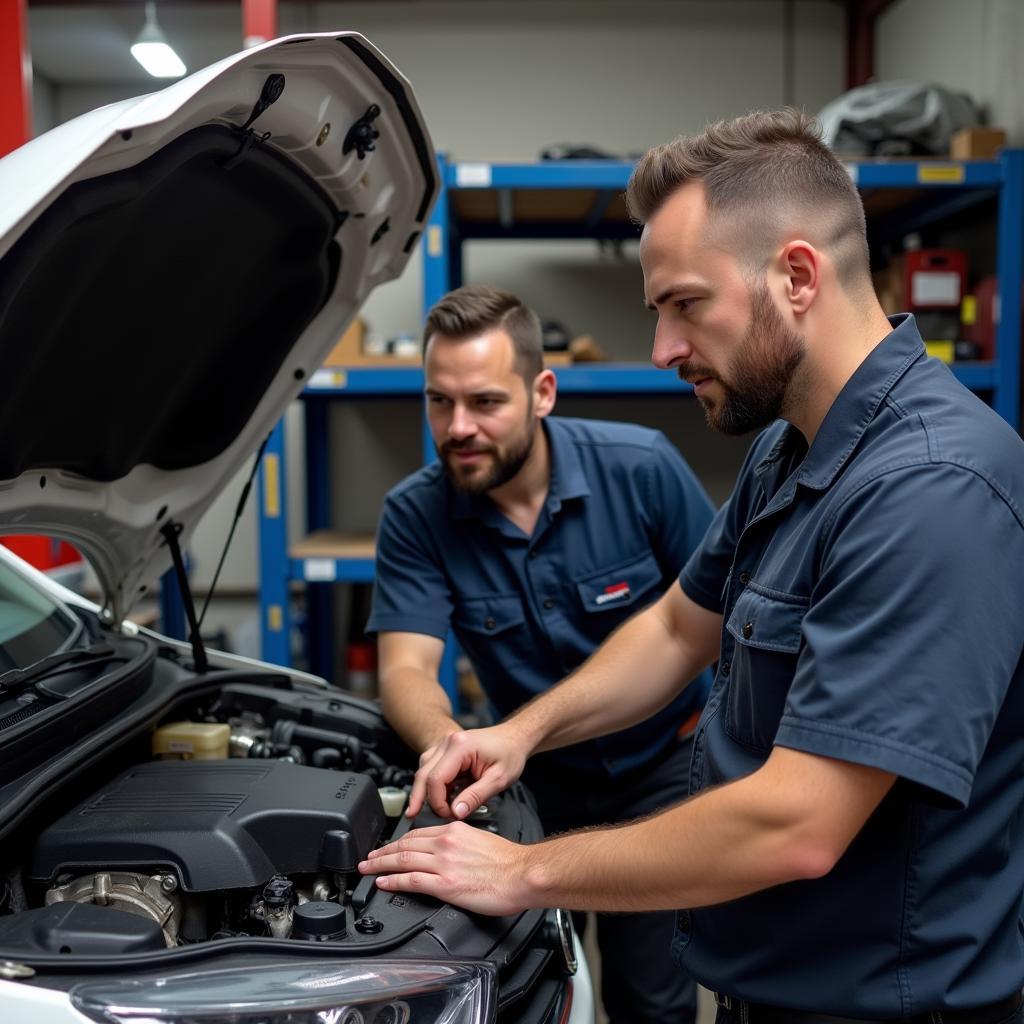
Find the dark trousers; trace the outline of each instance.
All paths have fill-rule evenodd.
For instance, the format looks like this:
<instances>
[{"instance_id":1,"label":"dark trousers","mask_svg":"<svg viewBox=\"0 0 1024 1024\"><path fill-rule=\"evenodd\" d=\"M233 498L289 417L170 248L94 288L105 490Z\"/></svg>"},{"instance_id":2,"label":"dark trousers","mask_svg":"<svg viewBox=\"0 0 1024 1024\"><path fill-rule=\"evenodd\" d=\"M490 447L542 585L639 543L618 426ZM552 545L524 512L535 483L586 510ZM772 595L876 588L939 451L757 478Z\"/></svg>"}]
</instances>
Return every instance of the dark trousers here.
<instances>
[{"instance_id":1,"label":"dark trousers","mask_svg":"<svg viewBox=\"0 0 1024 1024\"><path fill-rule=\"evenodd\" d=\"M696 985L672 960L670 948L674 930L675 911L628 914L597 914L597 941L601 956L601 998L610 1024L693 1024L696 1017ZM649 769L605 787L566 784L549 771L525 771L523 778L535 796L545 832L549 835L592 825L610 824L642 816L678 803L687 796L692 736L673 746ZM585 915L573 914L580 934Z\"/></svg>"},{"instance_id":2,"label":"dark trousers","mask_svg":"<svg viewBox=\"0 0 1024 1024\"><path fill-rule=\"evenodd\" d=\"M744 1018L745 1016L741 1009L730 1011L718 1006L715 1024L747 1024ZM1024 1007L1018 1007L1019 1008L996 1024L1024 1024ZM814 1015L800 1014L792 1017L792 1024L808 1024L808 1020ZM889 1022L881 1021L866 1021L862 1024L889 1024ZM820 1024L828 1024L830 1018L823 1016L819 1018ZM755 1024L756 1018L751 1015L749 1024ZM899 1020L894 1020L890 1024L900 1024Z\"/></svg>"},{"instance_id":3,"label":"dark trousers","mask_svg":"<svg viewBox=\"0 0 1024 1024\"><path fill-rule=\"evenodd\" d=\"M716 1024L1024 1024L1024 993L1018 993L992 1005L970 1009L925 1012L899 1019L871 1021L803 1011L796 1011L745 1003L739 1000L730 1000L726 1006L720 996L716 996L717 1007Z\"/></svg>"}]
</instances>

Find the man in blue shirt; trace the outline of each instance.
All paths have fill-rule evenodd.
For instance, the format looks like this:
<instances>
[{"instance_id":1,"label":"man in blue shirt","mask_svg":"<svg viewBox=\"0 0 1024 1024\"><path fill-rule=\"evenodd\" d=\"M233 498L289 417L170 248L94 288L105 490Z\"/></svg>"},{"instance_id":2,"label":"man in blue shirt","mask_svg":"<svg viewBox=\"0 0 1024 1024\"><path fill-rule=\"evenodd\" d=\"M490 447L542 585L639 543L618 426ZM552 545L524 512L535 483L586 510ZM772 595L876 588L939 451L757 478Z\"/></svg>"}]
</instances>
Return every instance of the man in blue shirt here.
<instances>
[{"instance_id":1,"label":"man in blue shirt","mask_svg":"<svg viewBox=\"0 0 1024 1024\"><path fill-rule=\"evenodd\" d=\"M690 469L662 434L638 426L552 417L557 380L543 365L540 321L513 295L487 287L465 287L448 294L428 314L424 333L427 416L440 461L414 474L390 491L379 523L373 608L368 629L379 634L381 696L388 720L427 764L450 734L460 729L437 675L449 628L469 658L497 717L507 716L578 667L616 627L665 591L702 538L714 510ZM632 818L675 804L686 795L692 731L710 684L710 676L674 697L654 716L615 733L537 757L523 777L533 792L547 834ZM671 961L673 914L665 911L598 919L603 1001L612 1024L694 1020L696 987Z\"/></svg>"},{"instance_id":2,"label":"man in blue shirt","mask_svg":"<svg viewBox=\"0 0 1024 1024\"><path fill-rule=\"evenodd\" d=\"M459 823L412 833L363 864L388 891L414 887L484 912L550 904L611 910L681 906L674 945L679 962L718 995L720 1021L738 1024L825 1024L855 1020L912 1020L921 1024L989 1024L1020 1020L1024 972L1024 635L1020 573L1024 562L1024 445L1014 431L927 354L912 317L885 318L871 289L862 207L851 181L804 114L786 111L749 115L654 149L639 164L628 191L632 209L644 225L641 253L646 300L658 315L653 360L692 382L712 427L732 433L767 426L752 448L731 498L667 595L616 633L581 670L505 723L468 737L452 736L418 775L412 801L447 810L446 783L458 765L473 762L478 780L456 798L467 810L517 772L528 753L602 734L671 700L687 678L717 658L717 675L695 738L689 801L623 829L574 834L522 848Z\"/></svg>"}]
</instances>

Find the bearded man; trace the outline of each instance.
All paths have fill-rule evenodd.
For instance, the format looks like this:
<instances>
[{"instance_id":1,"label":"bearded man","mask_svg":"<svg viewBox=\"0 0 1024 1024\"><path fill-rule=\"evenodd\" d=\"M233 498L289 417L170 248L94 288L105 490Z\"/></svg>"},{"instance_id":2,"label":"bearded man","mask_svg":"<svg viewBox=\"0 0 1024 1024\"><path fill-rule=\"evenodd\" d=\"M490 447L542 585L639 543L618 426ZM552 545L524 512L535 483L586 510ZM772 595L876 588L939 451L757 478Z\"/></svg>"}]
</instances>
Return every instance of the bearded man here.
<instances>
[{"instance_id":1,"label":"bearded man","mask_svg":"<svg viewBox=\"0 0 1024 1024\"><path fill-rule=\"evenodd\" d=\"M484 913L544 905L597 910L680 908L674 946L681 967L717 994L719 1024L848 1024L881 1020L925 1024L1008 1024L1022 1021L1024 850L1024 665L1020 572L1024 562L1024 445L1017 433L927 354L912 315L886 318L872 290L863 209L854 185L807 115L788 110L749 114L653 149L638 163L627 197L643 230L640 252L646 302L657 316L652 361L691 382L713 428L732 432L761 428L733 492L673 588L623 627L577 673L496 727L452 735L416 776L410 812L426 799L440 812L462 818L517 775L526 757L636 722L676 697L689 678L717 660L716 676L694 740L690 799L642 821L521 846L457 823L410 832L360 865L386 891L415 889ZM478 780L452 798L446 785L468 766Z\"/></svg>"},{"instance_id":2,"label":"bearded man","mask_svg":"<svg viewBox=\"0 0 1024 1024\"><path fill-rule=\"evenodd\" d=\"M541 328L536 314L507 292L488 287L463 287L448 294L428 313L424 333L426 415L440 461L418 471L390 491L379 523L373 608L368 630L378 633L382 706L389 721L426 764L459 725L438 676L446 635L452 630L479 678L497 719L502 719L576 669L616 627L662 594L702 539L714 510L684 459L662 434L636 425L552 417L557 379L543 364ZM687 793L692 731L711 681L707 675L645 722L535 759L526 773L547 834L628 819L674 804ZM602 998L611 1024L694 1020L696 986L671 963L672 914L655 912L598 919L597 929L602 958Z\"/></svg>"}]
</instances>

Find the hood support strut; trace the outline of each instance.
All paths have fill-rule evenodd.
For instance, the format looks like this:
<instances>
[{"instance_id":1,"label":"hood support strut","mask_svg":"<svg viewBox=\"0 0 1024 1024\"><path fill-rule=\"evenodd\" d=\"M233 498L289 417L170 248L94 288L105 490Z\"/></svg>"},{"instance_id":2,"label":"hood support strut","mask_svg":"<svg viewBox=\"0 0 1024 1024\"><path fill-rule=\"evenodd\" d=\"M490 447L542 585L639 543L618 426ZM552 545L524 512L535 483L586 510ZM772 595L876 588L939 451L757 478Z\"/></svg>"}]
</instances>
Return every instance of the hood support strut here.
<instances>
[{"instance_id":1,"label":"hood support strut","mask_svg":"<svg viewBox=\"0 0 1024 1024\"><path fill-rule=\"evenodd\" d=\"M179 542L182 525L169 520L160 530L171 552L176 577L190 631L189 641L192 647L195 670L201 674L207 672L208 664L205 650L201 637L192 595Z\"/></svg>"}]
</instances>

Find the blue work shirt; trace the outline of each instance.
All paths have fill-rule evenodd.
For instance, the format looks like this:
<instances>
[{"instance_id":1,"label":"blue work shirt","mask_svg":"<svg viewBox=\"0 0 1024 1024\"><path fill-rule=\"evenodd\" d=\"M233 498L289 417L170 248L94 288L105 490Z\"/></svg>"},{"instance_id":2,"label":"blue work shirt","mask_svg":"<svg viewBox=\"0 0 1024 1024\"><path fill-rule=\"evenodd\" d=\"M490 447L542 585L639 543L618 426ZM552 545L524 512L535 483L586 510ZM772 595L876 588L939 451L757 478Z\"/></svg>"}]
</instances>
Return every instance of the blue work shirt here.
<instances>
[{"instance_id":1,"label":"blue work shirt","mask_svg":"<svg viewBox=\"0 0 1024 1024\"><path fill-rule=\"evenodd\" d=\"M687 971L709 988L752 1002L857 1017L895 1018L926 1011L977 1007L1008 996L1024 984L1024 935L1021 924L1024 858L1024 445L1012 429L926 353L912 317L901 317L854 374L831 406L809 450L797 429L779 421L755 441L734 491L680 577L689 597L724 616L720 666L696 736L690 786L694 791L745 776L762 766L774 745L882 769L900 777L828 876L780 886L680 916L674 950Z\"/></svg>"},{"instance_id":2,"label":"blue work shirt","mask_svg":"<svg viewBox=\"0 0 1024 1024\"><path fill-rule=\"evenodd\" d=\"M439 462L423 468L395 487L387 496L378 530L374 598L368 632L400 631L444 637L452 627L498 717L502 718L576 669L620 623L665 592L702 538L714 511L698 480L677 451L660 432L628 424L550 417L542 421L552 454L549 492L531 537L524 534L487 496L470 496L453 488ZM599 782L641 767L664 751L686 720L703 705L711 675L703 673L670 705L648 721L615 734L544 755L547 767Z\"/></svg>"}]
</instances>

